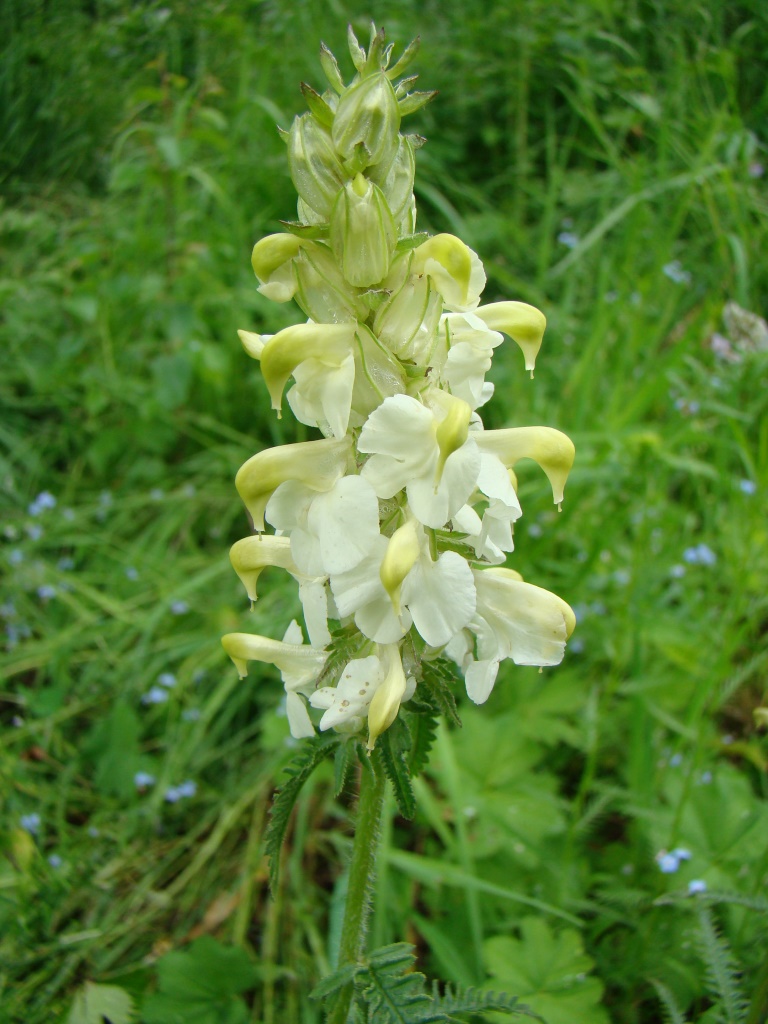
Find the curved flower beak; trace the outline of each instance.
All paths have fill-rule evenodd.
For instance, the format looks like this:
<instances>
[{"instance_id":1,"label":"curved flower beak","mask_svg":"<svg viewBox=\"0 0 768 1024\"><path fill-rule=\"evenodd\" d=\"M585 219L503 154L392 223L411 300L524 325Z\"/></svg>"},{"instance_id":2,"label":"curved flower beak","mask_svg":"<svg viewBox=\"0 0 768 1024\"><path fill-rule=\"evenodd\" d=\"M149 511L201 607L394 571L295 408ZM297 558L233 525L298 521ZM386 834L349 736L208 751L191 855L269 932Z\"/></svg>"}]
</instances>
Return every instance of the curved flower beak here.
<instances>
[{"instance_id":1,"label":"curved flower beak","mask_svg":"<svg viewBox=\"0 0 768 1024\"><path fill-rule=\"evenodd\" d=\"M251 259L253 269L260 284L259 291L272 301L287 302L293 297L296 287L296 283L291 261L297 256L301 246L301 240L294 235L286 233L277 233L262 238L254 247Z\"/></svg>"},{"instance_id":2,"label":"curved flower beak","mask_svg":"<svg viewBox=\"0 0 768 1024\"><path fill-rule=\"evenodd\" d=\"M531 458L539 464L549 479L552 488L554 501L558 506L562 503L564 487L575 458L575 448L570 438L559 430L543 426L534 426L473 432L479 451L497 456L507 468L513 467L520 459Z\"/></svg>"},{"instance_id":3,"label":"curved flower beak","mask_svg":"<svg viewBox=\"0 0 768 1024\"><path fill-rule=\"evenodd\" d=\"M490 329L507 335L518 344L524 355L526 369L533 375L536 357L541 346L546 325L546 318L537 308L522 302L504 301L481 306L473 311Z\"/></svg>"},{"instance_id":4,"label":"curved flower beak","mask_svg":"<svg viewBox=\"0 0 768 1024\"><path fill-rule=\"evenodd\" d=\"M322 491L330 489L345 473L351 450L351 437L342 437L292 444L266 449L250 458L236 474L235 485L251 516L257 531L264 531L264 511L271 495L279 485L287 480L297 480L314 490Z\"/></svg>"},{"instance_id":5,"label":"curved flower beak","mask_svg":"<svg viewBox=\"0 0 768 1024\"><path fill-rule=\"evenodd\" d=\"M261 573L268 565L282 568L295 575L299 575L299 571L295 564L290 551L290 538L265 534L242 538L234 544L230 551L231 564L244 586L250 602L256 602L257 598L256 586Z\"/></svg>"},{"instance_id":6,"label":"curved flower beak","mask_svg":"<svg viewBox=\"0 0 768 1024\"><path fill-rule=\"evenodd\" d=\"M298 686L307 685L319 674L327 657L326 653L308 645L287 643L255 634L231 633L222 637L222 645L237 669L240 678L247 676L247 662L258 661L274 665L279 669L288 685Z\"/></svg>"}]
</instances>

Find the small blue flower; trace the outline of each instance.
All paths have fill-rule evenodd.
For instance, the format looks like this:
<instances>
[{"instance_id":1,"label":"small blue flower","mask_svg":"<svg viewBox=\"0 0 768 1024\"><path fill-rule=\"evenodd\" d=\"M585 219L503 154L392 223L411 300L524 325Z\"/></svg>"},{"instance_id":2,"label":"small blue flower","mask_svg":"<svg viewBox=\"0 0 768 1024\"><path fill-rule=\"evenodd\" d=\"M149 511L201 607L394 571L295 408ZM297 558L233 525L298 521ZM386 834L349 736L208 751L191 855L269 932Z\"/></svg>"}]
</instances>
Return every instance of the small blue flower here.
<instances>
[{"instance_id":1,"label":"small blue flower","mask_svg":"<svg viewBox=\"0 0 768 1024\"><path fill-rule=\"evenodd\" d=\"M190 722L198 721L201 716L201 712L199 708L189 708L182 711L182 720Z\"/></svg>"},{"instance_id":2,"label":"small blue flower","mask_svg":"<svg viewBox=\"0 0 768 1024\"><path fill-rule=\"evenodd\" d=\"M186 601L178 600L172 603L170 607L171 613L178 616L186 614L189 610L189 606Z\"/></svg>"},{"instance_id":3,"label":"small blue flower","mask_svg":"<svg viewBox=\"0 0 768 1024\"><path fill-rule=\"evenodd\" d=\"M129 580L134 581L139 578L139 572L134 566L130 566L125 569L125 575Z\"/></svg>"},{"instance_id":4,"label":"small blue flower","mask_svg":"<svg viewBox=\"0 0 768 1024\"><path fill-rule=\"evenodd\" d=\"M41 823L41 818L39 814L35 812L23 815L20 817L20 827L32 835L38 835Z\"/></svg>"},{"instance_id":5,"label":"small blue flower","mask_svg":"<svg viewBox=\"0 0 768 1024\"><path fill-rule=\"evenodd\" d=\"M14 566L20 565L24 559L24 552L20 549L16 548L10 550L8 554L8 562Z\"/></svg>"},{"instance_id":6,"label":"small blue flower","mask_svg":"<svg viewBox=\"0 0 768 1024\"><path fill-rule=\"evenodd\" d=\"M57 503L56 498L49 491L42 491L28 507L28 513L33 516L37 516L46 510L55 508Z\"/></svg>"},{"instance_id":7,"label":"small blue flower","mask_svg":"<svg viewBox=\"0 0 768 1024\"><path fill-rule=\"evenodd\" d=\"M149 691L142 696L141 701L142 703L147 705L164 703L170 698L167 690L160 686L153 686Z\"/></svg>"},{"instance_id":8,"label":"small blue flower","mask_svg":"<svg viewBox=\"0 0 768 1024\"><path fill-rule=\"evenodd\" d=\"M739 481L739 487L742 493L746 495L752 495L756 493L757 487L756 483L754 481L747 479L743 479Z\"/></svg>"},{"instance_id":9,"label":"small blue flower","mask_svg":"<svg viewBox=\"0 0 768 1024\"><path fill-rule=\"evenodd\" d=\"M45 601L50 600L56 596L57 592L56 587L50 584L44 584L37 588L37 594L40 599Z\"/></svg>"},{"instance_id":10,"label":"small blue flower","mask_svg":"<svg viewBox=\"0 0 768 1024\"><path fill-rule=\"evenodd\" d=\"M149 787L155 784L155 776L145 771L137 771L134 776L134 783L137 788L141 789Z\"/></svg>"},{"instance_id":11,"label":"small blue flower","mask_svg":"<svg viewBox=\"0 0 768 1024\"><path fill-rule=\"evenodd\" d=\"M174 687L177 682L176 678L172 673L166 672L160 674L157 681L159 685L169 689Z\"/></svg>"},{"instance_id":12,"label":"small blue flower","mask_svg":"<svg viewBox=\"0 0 768 1024\"><path fill-rule=\"evenodd\" d=\"M699 784L705 785L711 783L713 777L711 771L707 770L702 772L699 779Z\"/></svg>"},{"instance_id":13,"label":"small blue flower","mask_svg":"<svg viewBox=\"0 0 768 1024\"><path fill-rule=\"evenodd\" d=\"M65 572L74 569L75 564L74 560L70 557L62 557L57 564L58 569Z\"/></svg>"},{"instance_id":14,"label":"small blue flower","mask_svg":"<svg viewBox=\"0 0 768 1024\"><path fill-rule=\"evenodd\" d=\"M704 880L698 879L694 879L689 882L688 887L688 894L693 895L707 891L707 884Z\"/></svg>"},{"instance_id":15,"label":"small blue flower","mask_svg":"<svg viewBox=\"0 0 768 1024\"><path fill-rule=\"evenodd\" d=\"M8 620L16 617L16 608L11 600L0 605L0 618Z\"/></svg>"},{"instance_id":16,"label":"small blue flower","mask_svg":"<svg viewBox=\"0 0 768 1024\"><path fill-rule=\"evenodd\" d=\"M103 508L107 508L112 505L114 500L111 491L105 490L100 493L99 499L99 503Z\"/></svg>"},{"instance_id":17,"label":"small blue flower","mask_svg":"<svg viewBox=\"0 0 768 1024\"><path fill-rule=\"evenodd\" d=\"M664 852L657 855L656 859L659 866L660 871L667 874L674 873L679 869L679 858L673 853Z\"/></svg>"},{"instance_id":18,"label":"small blue flower","mask_svg":"<svg viewBox=\"0 0 768 1024\"><path fill-rule=\"evenodd\" d=\"M563 231L558 234L557 239L558 242L570 249L575 248L579 243L580 239L575 233L568 231Z\"/></svg>"},{"instance_id":19,"label":"small blue flower","mask_svg":"<svg viewBox=\"0 0 768 1024\"><path fill-rule=\"evenodd\" d=\"M685 566L678 564L671 566L669 573L672 578L677 579L682 578L686 574L686 570Z\"/></svg>"},{"instance_id":20,"label":"small blue flower","mask_svg":"<svg viewBox=\"0 0 768 1024\"><path fill-rule=\"evenodd\" d=\"M676 848L672 851L672 855L676 857L680 861L687 861L691 859L692 855L688 849L684 848Z\"/></svg>"},{"instance_id":21,"label":"small blue flower","mask_svg":"<svg viewBox=\"0 0 768 1024\"><path fill-rule=\"evenodd\" d=\"M679 260L673 260L663 266L662 271L669 279L678 284L688 284L691 280L691 274L683 268Z\"/></svg>"},{"instance_id":22,"label":"small blue flower","mask_svg":"<svg viewBox=\"0 0 768 1024\"><path fill-rule=\"evenodd\" d=\"M25 529L28 536L33 542L42 538L44 532L41 526L37 523L31 523L26 525Z\"/></svg>"},{"instance_id":23,"label":"small blue flower","mask_svg":"<svg viewBox=\"0 0 768 1024\"><path fill-rule=\"evenodd\" d=\"M168 803L175 803L182 799L192 797L197 793L197 786L195 782L190 779L176 786L169 787L166 791L164 798Z\"/></svg>"},{"instance_id":24,"label":"small blue flower","mask_svg":"<svg viewBox=\"0 0 768 1024\"><path fill-rule=\"evenodd\" d=\"M57 869L61 868L63 864L63 859L56 853L49 855L47 859L49 864L52 868Z\"/></svg>"},{"instance_id":25,"label":"small blue flower","mask_svg":"<svg viewBox=\"0 0 768 1024\"><path fill-rule=\"evenodd\" d=\"M709 566L715 565L717 561L717 557L715 553L709 546L704 543L684 549L683 558L687 563Z\"/></svg>"},{"instance_id":26,"label":"small blue flower","mask_svg":"<svg viewBox=\"0 0 768 1024\"><path fill-rule=\"evenodd\" d=\"M164 497L164 491L160 488L153 488L150 492L150 498L154 501L161 501Z\"/></svg>"},{"instance_id":27,"label":"small blue flower","mask_svg":"<svg viewBox=\"0 0 768 1024\"><path fill-rule=\"evenodd\" d=\"M683 758L680 753L676 753L670 758L669 762L670 766L674 767L678 767L682 764Z\"/></svg>"}]
</instances>

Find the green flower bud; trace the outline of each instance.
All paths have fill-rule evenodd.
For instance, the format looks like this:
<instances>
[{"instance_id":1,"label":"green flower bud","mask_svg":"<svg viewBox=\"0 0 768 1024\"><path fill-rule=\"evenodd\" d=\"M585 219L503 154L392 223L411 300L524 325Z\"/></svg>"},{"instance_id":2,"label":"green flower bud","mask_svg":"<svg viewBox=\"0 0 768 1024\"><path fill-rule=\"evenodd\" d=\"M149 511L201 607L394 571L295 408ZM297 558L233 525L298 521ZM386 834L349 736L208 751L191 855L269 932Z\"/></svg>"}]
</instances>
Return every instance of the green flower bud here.
<instances>
[{"instance_id":1,"label":"green flower bud","mask_svg":"<svg viewBox=\"0 0 768 1024\"><path fill-rule=\"evenodd\" d=\"M291 177L299 195L310 208L327 220L338 192L347 177L335 153L330 135L309 113L295 118L287 138L289 166Z\"/></svg>"},{"instance_id":2,"label":"green flower bud","mask_svg":"<svg viewBox=\"0 0 768 1024\"><path fill-rule=\"evenodd\" d=\"M362 144L367 154L365 166L380 165L380 172L386 175L398 149L398 137L401 115L394 89L384 73L374 73L351 86L340 97L332 128L333 143L342 161L353 161L359 153L358 147Z\"/></svg>"},{"instance_id":3,"label":"green flower bud","mask_svg":"<svg viewBox=\"0 0 768 1024\"><path fill-rule=\"evenodd\" d=\"M397 239L395 224L386 200L381 190L361 174L357 174L355 178L339 193L332 212L330 238L334 254L341 265L344 276L354 286L366 288L376 285L387 275Z\"/></svg>"},{"instance_id":4,"label":"green flower bud","mask_svg":"<svg viewBox=\"0 0 768 1024\"><path fill-rule=\"evenodd\" d=\"M415 158L413 146L409 139L401 136L395 158L386 174L382 174L380 165L370 169L369 178L381 188L395 222L399 223L408 209L412 199L415 170Z\"/></svg>"},{"instance_id":5,"label":"green flower bud","mask_svg":"<svg viewBox=\"0 0 768 1024\"><path fill-rule=\"evenodd\" d=\"M300 238L284 232L263 237L254 247L251 260L254 271L260 283L259 291L271 300L278 302L288 302L294 295L296 284L291 261L298 254L301 244Z\"/></svg>"},{"instance_id":6,"label":"green flower bud","mask_svg":"<svg viewBox=\"0 0 768 1024\"><path fill-rule=\"evenodd\" d=\"M295 299L309 318L318 323L338 323L366 319L370 310L358 290L345 279L337 262L329 247L322 243L303 243L299 256L293 261L297 284Z\"/></svg>"}]
</instances>

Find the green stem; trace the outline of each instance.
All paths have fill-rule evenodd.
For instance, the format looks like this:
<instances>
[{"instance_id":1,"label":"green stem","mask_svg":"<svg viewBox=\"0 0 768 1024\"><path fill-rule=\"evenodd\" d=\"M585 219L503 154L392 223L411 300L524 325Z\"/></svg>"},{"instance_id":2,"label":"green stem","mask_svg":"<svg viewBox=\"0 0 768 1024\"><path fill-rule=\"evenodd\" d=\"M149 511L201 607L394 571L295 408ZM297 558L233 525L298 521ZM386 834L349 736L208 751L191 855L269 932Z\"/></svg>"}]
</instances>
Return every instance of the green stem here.
<instances>
[{"instance_id":1,"label":"green stem","mask_svg":"<svg viewBox=\"0 0 768 1024\"><path fill-rule=\"evenodd\" d=\"M339 967L360 960L364 954L368 919L371 908L371 896L375 875L375 864L385 792L385 776L382 767L372 759L375 774L366 768L362 769L353 847L339 953ZM326 1024L346 1024L353 993L353 985L350 983L340 990Z\"/></svg>"}]
</instances>

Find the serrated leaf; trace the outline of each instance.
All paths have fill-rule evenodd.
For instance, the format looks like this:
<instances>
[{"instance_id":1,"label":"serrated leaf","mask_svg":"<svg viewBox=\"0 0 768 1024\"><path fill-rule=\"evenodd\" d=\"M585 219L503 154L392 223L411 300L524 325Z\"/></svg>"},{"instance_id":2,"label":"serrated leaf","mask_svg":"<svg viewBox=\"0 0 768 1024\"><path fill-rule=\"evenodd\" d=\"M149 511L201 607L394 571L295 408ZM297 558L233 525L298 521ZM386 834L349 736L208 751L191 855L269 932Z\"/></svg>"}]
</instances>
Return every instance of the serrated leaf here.
<instances>
[{"instance_id":1,"label":"serrated leaf","mask_svg":"<svg viewBox=\"0 0 768 1024\"><path fill-rule=\"evenodd\" d=\"M514 1015L524 1016L540 1021L544 1019L527 1007L520 1003L518 997L491 991L486 991L472 987L466 990L446 990L442 997L435 995L434 1000L434 1011L444 1015L443 1019L451 1018L455 1015L476 1014L491 1010ZM424 1024L439 1017L416 1017L413 1024Z\"/></svg>"},{"instance_id":2,"label":"serrated leaf","mask_svg":"<svg viewBox=\"0 0 768 1024\"><path fill-rule=\"evenodd\" d=\"M249 1012L240 994L256 984L258 972L245 951L236 947L225 947L209 936L205 936L192 943L187 950L169 953L159 961L157 968L159 992L145 999L142 1009L143 1024L244 1024L249 1018Z\"/></svg>"},{"instance_id":3,"label":"serrated leaf","mask_svg":"<svg viewBox=\"0 0 768 1024\"><path fill-rule=\"evenodd\" d=\"M427 763L436 736L438 720L438 713L424 709L425 711L408 713L408 725L411 738L411 745L408 757L408 765L410 776L415 777L423 770Z\"/></svg>"},{"instance_id":4,"label":"serrated leaf","mask_svg":"<svg viewBox=\"0 0 768 1024\"><path fill-rule=\"evenodd\" d=\"M118 986L97 984L88 981L76 995L65 1024L102 1024L106 1018L111 1024L129 1024L134 1018L134 1004L130 995Z\"/></svg>"},{"instance_id":5,"label":"serrated leaf","mask_svg":"<svg viewBox=\"0 0 768 1024\"><path fill-rule=\"evenodd\" d=\"M398 718L381 736L378 742L381 759L385 772L392 786L400 814L410 820L415 816L416 804L406 752L410 750L410 739L407 728L402 718Z\"/></svg>"},{"instance_id":6,"label":"serrated leaf","mask_svg":"<svg viewBox=\"0 0 768 1024\"><path fill-rule=\"evenodd\" d=\"M354 741L341 741L334 756L334 794L336 797L340 796L345 786L351 765L356 761L356 753Z\"/></svg>"},{"instance_id":7,"label":"serrated leaf","mask_svg":"<svg viewBox=\"0 0 768 1024\"><path fill-rule=\"evenodd\" d=\"M302 749L285 770L291 778L276 792L270 812L270 821L265 834L265 846L270 866L270 886L274 890L278 880L280 851L288 826L292 811L301 789L314 770L329 754L339 741L335 735L326 735L307 740Z\"/></svg>"},{"instance_id":8,"label":"serrated leaf","mask_svg":"<svg viewBox=\"0 0 768 1024\"><path fill-rule=\"evenodd\" d=\"M322 979L309 994L310 999L317 1000L325 999L352 981L359 969L359 965L355 964L346 964Z\"/></svg>"},{"instance_id":9,"label":"serrated leaf","mask_svg":"<svg viewBox=\"0 0 768 1024\"><path fill-rule=\"evenodd\" d=\"M457 711L456 700L451 686L461 683L460 678L453 664L446 659L441 658L436 661L422 664L423 674L422 686L431 703L449 720L460 727L462 723Z\"/></svg>"}]
</instances>

